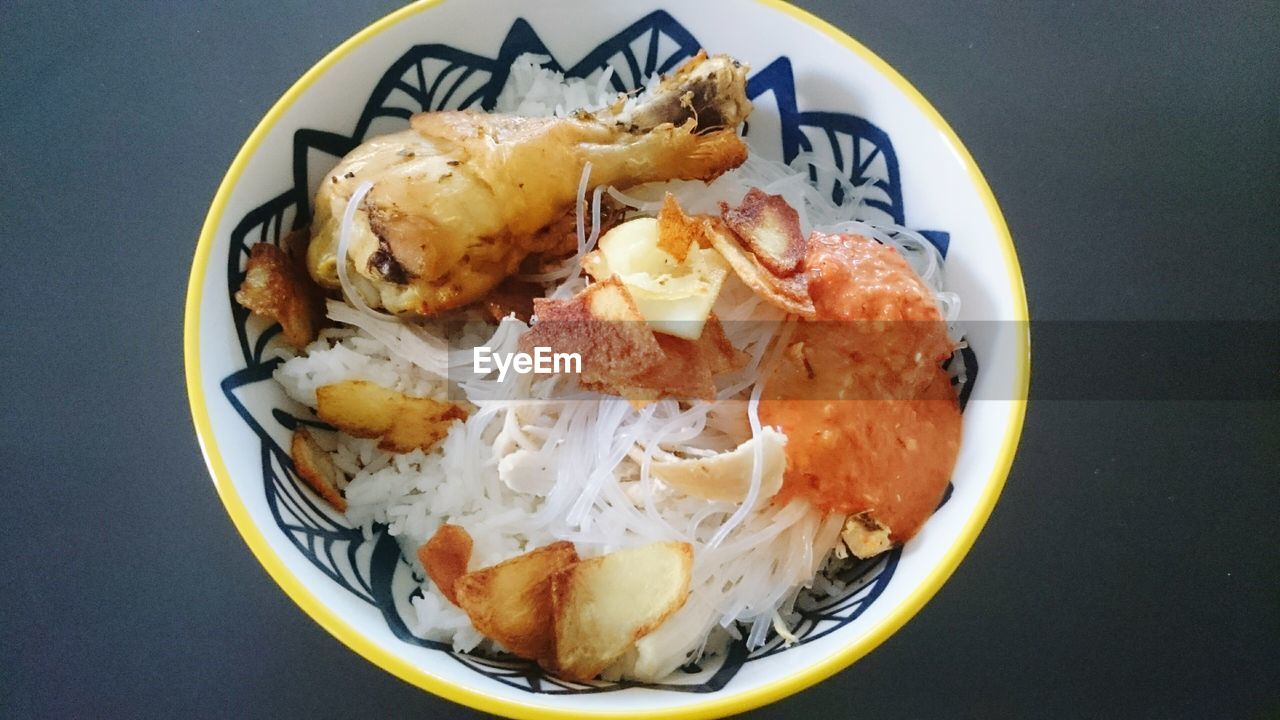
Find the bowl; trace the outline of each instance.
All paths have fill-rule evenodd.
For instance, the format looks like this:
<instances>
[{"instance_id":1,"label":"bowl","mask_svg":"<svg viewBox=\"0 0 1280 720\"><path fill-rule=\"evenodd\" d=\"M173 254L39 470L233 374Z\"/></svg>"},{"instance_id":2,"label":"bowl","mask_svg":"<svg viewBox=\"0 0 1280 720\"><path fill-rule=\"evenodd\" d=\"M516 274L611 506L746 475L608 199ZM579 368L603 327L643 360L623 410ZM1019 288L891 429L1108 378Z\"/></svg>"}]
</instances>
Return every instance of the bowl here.
<instances>
[{"instance_id":1,"label":"bowl","mask_svg":"<svg viewBox=\"0 0 1280 720\"><path fill-rule=\"evenodd\" d=\"M968 151L929 103L891 67L844 33L810 14L774 0L713 0L695 3L636 0L616 3L447 0L410 5L374 23L338 47L303 75L267 113L233 161L212 203L200 236L191 272L185 315L185 367L194 423L213 482L231 518L258 560L302 609L349 647L407 682L462 704L517 718L562 715L704 717L740 712L792 694L846 667L899 629L945 582L974 541L996 501L1014 456L1023 418L1030 366L1026 300L1014 246L992 193ZM702 47L749 62L749 92L756 106L745 131L755 150L780 159L811 151L857 181L874 181L869 202L882 219L919 230L945 252L949 288L962 296L966 337L963 440L947 499L915 539L851 571L848 589L805 616L790 647L776 638L754 652L735 645L721 660L679 672L664 684L576 684L548 676L531 664L465 655L411 635L404 615L413 583L395 541L382 531L365 538L297 482L286 450L293 421L271 376L274 329L253 321L233 301L249 244L274 241L308 217L310 198L323 173L363 138L404 127L413 111L491 105L516 55L542 53L570 76L583 76L610 64L621 87L633 88L652 72L665 72Z\"/></svg>"}]
</instances>

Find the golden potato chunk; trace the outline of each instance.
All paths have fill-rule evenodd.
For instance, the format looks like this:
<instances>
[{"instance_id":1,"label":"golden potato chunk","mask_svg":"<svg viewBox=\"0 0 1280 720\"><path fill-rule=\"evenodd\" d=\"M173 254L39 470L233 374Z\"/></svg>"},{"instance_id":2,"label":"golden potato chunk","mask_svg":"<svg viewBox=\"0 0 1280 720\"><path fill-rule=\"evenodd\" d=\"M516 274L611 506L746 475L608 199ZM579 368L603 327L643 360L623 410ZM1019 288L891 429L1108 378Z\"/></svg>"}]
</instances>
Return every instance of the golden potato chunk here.
<instances>
[{"instance_id":1,"label":"golden potato chunk","mask_svg":"<svg viewBox=\"0 0 1280 720\"><path fill-rule=\"evenodd\" d=\"M237 303L254 313L281 324L284 339L294 348L301 349L314 340L323 321L322 298L318 289L307 275L281 248L269 243L259 243L252 246L243 282L234 297Z\"/></svg>"},{"instance_id":2,"label":"golden potato chunk","mask_svg":"<svg viewBox=\"0 0 1280 720\"><path fill-rule=\"evenodd\" d=\"M478 631L501 644L512 653L519 656L540 661L550 656L553 623L552 618L551 577L558 571L570 566L579 559L571 542L557 542L486 568L463 575L453 585L457 603L467 614Z\"/></svg>"},{"instance_id":3,"label":"golden potato chunk","mask_svg":"<svg viewBox=\"0 0 1280 720\"><path fill-rule=\"evenodd\" d=\"M447 599L458 606L455 587L456 581L467 573L473 547L472 538L464 528L450 524L442 524L431 538L418 549L417 554L429 577Z\"/></svg>"},{"instance_id":4,"label":"golden potato chunk","mask_svg":"<svg viewBox=\"0 0 1280 720\"><path fill-rule=\"evenodd\" d=\"M380 438L379 449L402 454L416 449L429 450L446 435L452 422L466 418L466 410L453 403L426 398L412 397L365 380L351 380L318 387L316 391L318 416L347 434L362 438Z\"/></svg>"},{"instance_id":5,"label":"golden potato chunk","mask_svg":"<svg viewBox=\"0 0 1280 720\"><path fill-rule=\"evenodd\" d=\"M311 435L305 428L299 427L292 436L290 454L296 472L318 495L339 512L346 512L347 504L337 483L340 472L327 452L319 446Z\"/></svg>"},{"instance_id":6,"label":"golden potato chunk","mask_svg":"<svg viewBox=\"0 0 1280 720\"><path fill-rule=\"evenodd\" d=\"M688 595L692 566L692 546L681 542L662 542L623 550L576 563L556 573L550 582L554 616L553 658L555 671L567 679L583 682L590 680L625 653L637 640L653 630L684 605Z\"/></svg>"}]
</instances>

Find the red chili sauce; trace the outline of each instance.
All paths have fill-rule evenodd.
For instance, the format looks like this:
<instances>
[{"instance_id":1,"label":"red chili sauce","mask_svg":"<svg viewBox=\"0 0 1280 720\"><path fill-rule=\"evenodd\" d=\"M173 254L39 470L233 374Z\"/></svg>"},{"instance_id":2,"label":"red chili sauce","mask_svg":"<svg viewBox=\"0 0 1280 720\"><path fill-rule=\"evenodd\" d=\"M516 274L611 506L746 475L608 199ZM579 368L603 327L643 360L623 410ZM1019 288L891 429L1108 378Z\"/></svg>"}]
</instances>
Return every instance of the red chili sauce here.
<instances>
[{"instance_id":1,"label":"red chili sauce","mask_svg":"<svg viewBox=\"0 0 1280 720\"><path fill-rule=\"evenodd\" d=\"M804 265L817 317L799 324L767 382L759 409L762 424L779 426L787 435L787 469L778 501L804 495L821 510L849 515L863 513L887 527L894 542L902 542L913 536L938 505L954 466L960 443L961 418L948 376L939 364L954 350L945 323L929 290L896 250L861 236L812 234Z\"/></svg>"}]
</instances>

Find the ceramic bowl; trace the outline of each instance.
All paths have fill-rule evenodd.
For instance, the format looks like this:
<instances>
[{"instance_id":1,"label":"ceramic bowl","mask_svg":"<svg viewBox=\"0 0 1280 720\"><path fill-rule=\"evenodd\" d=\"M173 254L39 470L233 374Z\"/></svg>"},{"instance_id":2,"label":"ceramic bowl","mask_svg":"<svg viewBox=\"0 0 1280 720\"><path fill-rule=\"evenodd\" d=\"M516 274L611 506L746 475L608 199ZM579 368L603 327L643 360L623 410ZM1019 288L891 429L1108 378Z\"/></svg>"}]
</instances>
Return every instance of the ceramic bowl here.
<instances>
[{"instance_id":1,"label":"ceramic bowl","mask_svg":"<svg viewBox=\"0 0 1280 720\"><path fill-rule=\"evenodd\" d=\"M404 680L455 701L498 714L533 717L565 714L705 717L741 711L789 695L846 667L897 630L935 593L967 552L995 503L1016 450L1030 368L1026 302L1015 250L995 200L973 159L937 112L893 69L843 32L791 6L769 0L542 2L448 0L413 4L372 24L322 59L280 98L245 142L217 192L201 233L190 278L185 321L185 362L192 415L213 481L233 521L263 566L304 611L355 651ZM919 535L903 547L849 571L849 591L804 614L797 645L783 646L777 638L752 653L737 645L719 660L680 671L663 685L575 684L547 676L531 664L468 656L411 635L406 620L413 580L394 540L381 531L368 538L299 485L285 451L293 420L282 392L271 379L276 332L232 303L249 245L278 240L309 217L309 201L322 174L365 137L405 127L410 114L427 109L491 106L513 59L524 52L540 52L570 76L586 76L610 64L618 90L634 88L649 74L671 69L701 48L738 57L752 66L748 92L756 106L745 132L756 151L789 160L801 151L813 152L857 182L874 181L869 203L880 220L919 229L945 252L949 288L961 295L968 347L963 440L949 497Z\"/></svg>"}]
</instances>

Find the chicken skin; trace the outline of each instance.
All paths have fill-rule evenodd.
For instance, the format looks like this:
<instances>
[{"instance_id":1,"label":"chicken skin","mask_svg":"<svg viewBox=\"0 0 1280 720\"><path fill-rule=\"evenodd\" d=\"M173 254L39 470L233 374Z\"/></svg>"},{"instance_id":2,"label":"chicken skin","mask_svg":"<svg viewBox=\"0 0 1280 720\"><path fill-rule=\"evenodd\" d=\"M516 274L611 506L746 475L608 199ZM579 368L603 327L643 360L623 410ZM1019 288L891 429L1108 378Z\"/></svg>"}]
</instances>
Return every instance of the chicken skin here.
<instances>
[{"instance_id":1,"label":"chicken skin","mask_svg":"<svg viewBox=\"0 0 1280 720\"><path fill-rule=\"evenodd\" d=\"M535 118L467 111L440 111L414 115L410 130L373 138L350 152L324 180L317 194L307 264L311 274L323 287L338 288L337 255L342 216L355 189L367 180L373 185L353 216L347 258L353 285L369 305L396 313L430 315L480 300L532 254L572 251L578 189L585 163L591 162L590 185L624 188L641 183L675 179L708 181L744 162L748 150L735 129L752 109L745 93L747 67L729 58L699 55L666 79L641 102L628 104L621 99L605 111L562 118Z\"/></svg>"}]
</instances>

